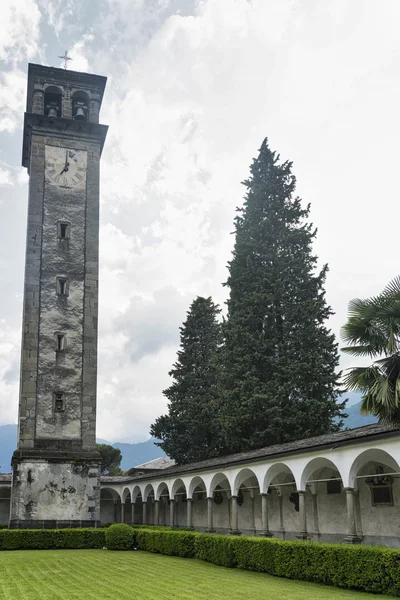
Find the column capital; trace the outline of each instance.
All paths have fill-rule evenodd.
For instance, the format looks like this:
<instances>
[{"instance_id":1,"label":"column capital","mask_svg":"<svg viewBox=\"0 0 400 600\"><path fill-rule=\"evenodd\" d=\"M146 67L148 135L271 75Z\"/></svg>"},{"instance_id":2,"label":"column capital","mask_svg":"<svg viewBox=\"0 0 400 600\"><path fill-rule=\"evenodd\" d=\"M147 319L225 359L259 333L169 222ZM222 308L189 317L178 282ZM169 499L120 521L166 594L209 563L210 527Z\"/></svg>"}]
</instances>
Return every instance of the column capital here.
<instances>
[{"instance_id":1,"label":"column capital","mask_svg":"<svg viewBox=\"0 0 400 600\"><path fill-rule=\"evenodd\" d=\"M343 490L347 493L354 493L355 491L356 490L352 487L344 487Z\"/></svg>"},{"instance_id":2,"label":"column capital","mask_svg":"<svg viewBox=\"0 0 400 600\"><path fill-rule=\"evenodd\" d=\"M300 496L304 496L306 494L306 490L297 490L298 495Z\"/></svg>"},{"instance_id":3,"label":"column capital","mask_svg":"<svg viewBox=\"0 0 400 600\"><path fill-rule=\"evenodd\" d=\"M161 501L158 499L154 499L154 502L158 502L157 503Z\"/></svg>"},{"instance_id":4,"label":"column capital","mask_svg":"<svg viewBox=\"0 0 400 600\"><path fill-rule=\"evenodd\" d=\"M193 500L193 498L191 497L187 497L186 500L188 502L192 502Z\"/></svg>"},{"instance_id":5,"label":"column capital","mask_svg":"<svg viewBox=\"0 0 400 600\"><path fill-rule=\"evenodd\" d=\"M260 493L260 496L263 497L268 497L269 493L268 495L268 492L264 492Z\"/></svg>"}]
</instances>

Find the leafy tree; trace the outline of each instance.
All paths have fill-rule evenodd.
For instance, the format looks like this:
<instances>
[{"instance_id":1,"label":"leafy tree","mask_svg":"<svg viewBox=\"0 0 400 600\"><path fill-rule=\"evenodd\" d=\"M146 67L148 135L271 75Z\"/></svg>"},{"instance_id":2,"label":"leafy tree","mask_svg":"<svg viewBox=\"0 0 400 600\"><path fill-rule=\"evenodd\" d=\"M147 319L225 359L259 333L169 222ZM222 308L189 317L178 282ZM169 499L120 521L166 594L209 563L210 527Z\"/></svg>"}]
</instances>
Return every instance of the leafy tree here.
<instances>
[{"instance_id":1,"label":"leafy tree","mask_svg":"<svg viewBox=\"0 0 400 600\"><path fill-rule=\"evenodd\" d=\"M122 469L120 468L120 464L122 459L122 455L120 449L107 444L96 444L97 449L101 455L102 459L102 464L101 471L102 475L119 475L123 473Z\"/></svg>"},{"instance_id":2,"label":"leafy tree","mask_svg":"<svg viewBox=\"0 0 400 600\"><path fill-rule=\"evenodd\" d=\"M223 351L221 375L222 420L226 449L231 452L242 451L338 430L341 426L340 416L345 404L338 404L337 346L333 335L325 324L332 312L325 299L324 283L328 269L327 265L317 272L317 257L312 254L312 244L317 232L307 220L310 206L303 208L300 199L294 196L296 182L290 162L280 163L278 155L270 149L266 138L250 168L250 177L243 183L247 190L242 208L238 208L235 220L235 244L226 284L230 290L227 319L224 325L225 346Z\"/></svg>"},{"instance_id":3,"label":"leafy tree","mask_svg":"<svg viewBox=\"0 0 400 600\"><path fill-rule=\"evenodd\" d=\"M344 376L344 385L350 390L362 391L361 413L377 416L380 421L390 424L399 425L400 421L400 275L386 286L380 295L365 300L359 299L353 299L349 304L349 315L348 320L341 330L341 337L349 346L342 348L342 351L357 357L369 357L374 360L371 366L363 367L354 367Z\"/></svg>"},{"instance_id":4,"label":"leafy tree","mask_svg":"<svg viewBox=\"0 0 400 600\"><path fill-rule=\"evenodd\" d=\"M158 444L168 455L180 464L202 460L219 454L218 410L217 393L217 379L218 369L216 360L221 340L221 332L217 317L220 311L210 298L197 297L190 306L186 320L180 330L180 347L177 360L169 374L173 379L172 385L163 392L169 401L168 413L156 419L150 430L151 435L161 440Z\"/></svg>"}]
</instances>

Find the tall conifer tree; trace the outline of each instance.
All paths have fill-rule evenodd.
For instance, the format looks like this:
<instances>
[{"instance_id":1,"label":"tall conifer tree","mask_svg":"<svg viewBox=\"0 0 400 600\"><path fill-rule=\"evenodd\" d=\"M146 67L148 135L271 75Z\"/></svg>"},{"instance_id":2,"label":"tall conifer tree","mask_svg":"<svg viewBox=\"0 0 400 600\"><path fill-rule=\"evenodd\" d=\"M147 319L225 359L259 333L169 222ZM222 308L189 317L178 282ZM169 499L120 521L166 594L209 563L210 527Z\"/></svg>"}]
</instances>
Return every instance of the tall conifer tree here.
<instances>
[{"instance_id":1,"label":"tall conifer tree","mask_svg":"<svg viewBox=\"0 0 400 600\"><path fill-rule=\"evenodd\" d=\"M220 310L210 298L197 297L190 306L186 320L181 328L181 342L177 360L169 374L173 379L172 385L162 393L169 399L168 414L157 418L150 430L151 434L162 441L158 445L172 458L180 464L201 460L216 456L220 453L220 436L218 424L217 379L218 368L216 361L221 343L221 327L217 319Z\"/></svg>"},{"instance_id":2,"label":"tall conifer tree","mask_svg":"<svg viewBox=\"0 0 400 600\"><path fill-rule=\"evenodd\" d=\"M312 244L317 232L308 221L309 207L303 209L300 199L294 196L296 182L290 162L281 163L276 153L271 151L265 138L257 157L251 165L249 179L243 182L247 190L242 208L238 209L235 224L236 237L232 260L229 264L229 276L226 284L230 290L227 319L224 325L225 344L221 372L222 423L225 441L225 451L237 452L338 430L342 423L334 418L340 416L345 405L338 403L337 347L334 336L326 326L326 321L332 312L325 299L324 284L328 268L326 264L318 273L317 258L312 252Z\"/></svg>"}]
</instances>

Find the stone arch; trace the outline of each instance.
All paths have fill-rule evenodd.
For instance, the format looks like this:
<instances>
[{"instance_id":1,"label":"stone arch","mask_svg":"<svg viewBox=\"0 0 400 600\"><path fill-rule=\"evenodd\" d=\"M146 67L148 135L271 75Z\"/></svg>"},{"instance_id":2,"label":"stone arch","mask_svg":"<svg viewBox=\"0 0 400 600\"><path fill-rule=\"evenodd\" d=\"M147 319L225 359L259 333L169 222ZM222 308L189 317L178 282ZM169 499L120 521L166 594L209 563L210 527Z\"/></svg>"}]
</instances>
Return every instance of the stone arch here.
<instances>
[{"instance_id":1,"label":"stone arch","mask_svg":"<svg viewBox=\"0 0 400 600\"><path fill-rule=\"evenodd\" d=\"M234 481L233 488L233 495L237 495L241 486L247 481L253 479L252 483L257 483L259 490L261 490L261 486L257 476L252 469L244 468L239 471L236 476Z\"/></svg>"},{"instance_id":2,"label":"stone arch","mask_svg":"<svg viewBox=\"0 0 400 600\"><path fill-rule=\"evenodd\" d=\"M174 498L177 493L183 488L185 494L187 494L187 489L185 484L181 478L179 478L173 481L171 492L171 497Z\"/></svg>"},{"instance_id":3,"label":"stone arch","mask_svg":"<svg viewBox=\"0 0 400 600\"><path fill-rule=\"evenodd\" d=\"M133 503L135 503L138 498L142 496L142 493L140 488L139 485L135 485L132 490L131 497L132 504Z\"/></svg>"},{"instance_id":4,"label":"stone arch","mask_svg":"<svg viewBox=\"0 0 400 600\"><path fill-rule=\"evenodd\" d=\"M305 491L307 483L309 479L319 479L319 476L313 477L316 472L321 471L325 469L329 469L337 473L341 479L343 484L343 478L342 474L337 466L334 462L327 458L323 457L317 457L312 459L307 463L302 472L300 480L300 490Z\"/></svg>"},{"instance_id":5,"label":"stone arch","mask_svg":"<svg viewBox=\"0 0 400 600\"><path fill-rule=\"evenodd\" d=\"M103 524L106 523L111 523L118 522L118 517L117 504L120 505L121 499L120 493L116 489L109 487L101 487L100 492L100 520Z\"/></svg>"},{"instance_id":6,"label":"stone arch","mask_svg":"<svg viewBox=\"0 0 400 600\"><path fill-rule=\"evenodd\" d=\"M159 483L156 489L155 498L155 500L160 500L163 495L164 498L166 492L169 500L170 494L168 484L164 481Z\"/></svg>"},{"instance_id":7,"label":"stone arch","mask_svg":"<svg viewBox=\"0 0 400 600\"><path fill-rule=\"evenodd\" d=\"M200 491L204 491L206 493L207 493L207 489L204 480L199 476L194 476L190 481L188 488L188 498L193 498L193 494L197 488L204 488Z\"/></svg>"},{"instance_id":8,"label":"stone arch","mask_svg":"<svg viewBox=\"0 0 400 600\"><path fill-rule=\"evenodd\" d=\"M210 497L212 497L216 488L218 487L222 489L228 495L232 494L232 489L231 484L226 474L222 472L219 472L214 475L210 483L207 495Z\"/></svg>"},{"instance_id":9,"label":"stone arch","mask_svg":"<svg viewBox=\"0 0 400 600\"><path fill-rule=\"evenodd\" d=\"M153 485L150 483L145 486L142 496L144 502L146 502L150 496L154 496L155 498L155 493Z\"/></svg>"},{"instance_id":10,"label":"stone arch","mask_svg":"<svg viewBox=\"0 0 400 600\"><path fill-rule=\"evenodd\" d=\"M267 493L270 486L276 479L276 483L288 483L293 481L296 490L297 488L296 481L292 470L287 464L283 463L275 463L269 467L264 477L263 485L262 489L263 493Z\"/></svg>"},{"instance_id":11,"label":"stone arch","mask_svg":"<svg viewBox=\"0 0 400 600\"><path fill-rule=\"evenodd\" d=\"M122 502L126 502L127 499L131 497L131 492L129 488L125 487L123 490L121 498Z\"/></svg>"},{"instance_id":12,"label":"stone arch","mask_svg":"<svg viewBox=\"0 0 400 600\"><path fill-rule=\"evenodd\" d=\"M372 448L360 453L355 459L350 467L348 479L347 483L347 487L353 488L356 487L357 481L357 475L370 463L374 463L378 465L382 465L384 468L384 472L400 472L400 468L398 463L394 458L394 457L384 450L377 448Z\"/></svg>"},{"instance_id":13,"label":"stone arch","mask_svg":"<svg viewBox=\"0 0 400 600\"><path fill-rule=\"evenodd\" d=\"M109 497L111 496L113 500L117 500L121 501L121 496L118 490L115 489L110 487L101 487L100 494L104 497Z\"/></svg>"}]
</instances>

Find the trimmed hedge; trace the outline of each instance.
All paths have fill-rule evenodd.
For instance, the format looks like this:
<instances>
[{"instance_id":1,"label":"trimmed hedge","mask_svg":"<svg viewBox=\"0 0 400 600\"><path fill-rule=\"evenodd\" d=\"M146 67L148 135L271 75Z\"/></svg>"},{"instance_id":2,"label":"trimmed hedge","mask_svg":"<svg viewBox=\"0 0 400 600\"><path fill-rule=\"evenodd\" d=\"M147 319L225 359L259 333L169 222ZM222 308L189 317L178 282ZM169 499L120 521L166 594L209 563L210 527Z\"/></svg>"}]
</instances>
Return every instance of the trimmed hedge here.
<instances>
[{"instance_id":1,"label":"trimmed hedge","mask_svg":"<svg viewBox=\"0 0 400 600\"><path fill-rule=\"evenodd\" d=\"M155 553L190 558L195 557L195 541L201 534L190 531L146 529L135 529L135 544L139 549Z\"/></svg>"},{"instance_id":2,"label":"trimmed hedge","mask_svg":"<svg viewBox=\"0 0 400 600\"><path fill-rule=\"evenodd\" d=\"M92 549L103 548L105 545L105 530L98 528L86 528L72 529L55 530L49 529L32 530L14 529L11 530L5 529L0 530L0 550L19 550L42 549Z\"/></svg>"},{"instance_id":3,"label":"trimmed hedge","mask_svg":"<svg viewBox=\"0 0 400 600\"><path fill-rule=\"evenodd\" d=\"M115 524L108 528L45 530L0 530L0 550L63 549L103 548L106 544L110 548L110 535L117 531L120 546L125 544L124 549L134 547L156 553L189 558L195 557L218 565L268 573L272 575L376 593L400 596L400 550L375 546L350 546L338 544L327 544L296 541L288 541L266 538L204 534L192 531L150 527L132 527L126 524Z\"/></svg>"},{"instance_id":4,"label":"trimmed hedge","mask_svg":"<svg viewBox=\"0 0 400 600\"><path fill-rule=\"evenodd\" d=\"M276 576L307 581L369 592L400 596L400 551L396 549L368 546L350 546L339 544L327 544L296 541L284 541L275 539L240 536L241 537L178 531L158 531L146 529L136 529L135 534L136 545L139 549L164 554L196 558L227 567L235 567L248 570L263 572Z\"/></svg>"}]
</instances>

